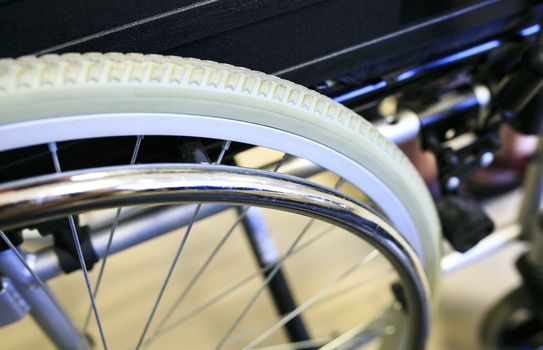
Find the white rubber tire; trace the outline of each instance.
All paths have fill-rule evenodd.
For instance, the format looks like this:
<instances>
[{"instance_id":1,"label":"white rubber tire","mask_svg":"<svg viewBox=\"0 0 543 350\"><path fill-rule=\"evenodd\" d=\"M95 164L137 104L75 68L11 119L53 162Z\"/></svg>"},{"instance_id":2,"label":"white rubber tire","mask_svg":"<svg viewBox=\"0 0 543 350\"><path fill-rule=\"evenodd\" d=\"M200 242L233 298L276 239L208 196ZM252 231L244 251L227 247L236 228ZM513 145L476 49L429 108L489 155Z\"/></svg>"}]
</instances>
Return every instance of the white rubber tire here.
<instances>
[{"instance_id":1,"label":"white rubber tire","mask_svg":"<svg viewBox=\"0 0 543 350\"><path fill-rule=\"evenodd\" d=\"M47 141L42 136L47 134L47 122L42 132L15 138L11 126L39 121L46 122L70 116L113 114L117 113L178 114L205 116L220 120L231 120L263 126L301 137L332 150L336 156L343 156L367 170L382 182L402 204L413 222L422 247L418 251L425 263L431 284L434 290L439 276L440 246L440 225L433 202L425 185L414 167L398 148L382 136L372 125L357 114L328 98L306 88L262 73L213 62L185 58L151 55L106 53L51 55L0 60L0 150ZM405 235L400 226L408 224L392 220L397 228ZM372 197L372 189L364 188L364 184L357 185ZM319 154L310 159L319 164ZM348 180L356 184L357 179L352 176ZM387 204L376 201L384 210ZM73 129L68 133L78 133Z\"/></svg>"}]
</instances>

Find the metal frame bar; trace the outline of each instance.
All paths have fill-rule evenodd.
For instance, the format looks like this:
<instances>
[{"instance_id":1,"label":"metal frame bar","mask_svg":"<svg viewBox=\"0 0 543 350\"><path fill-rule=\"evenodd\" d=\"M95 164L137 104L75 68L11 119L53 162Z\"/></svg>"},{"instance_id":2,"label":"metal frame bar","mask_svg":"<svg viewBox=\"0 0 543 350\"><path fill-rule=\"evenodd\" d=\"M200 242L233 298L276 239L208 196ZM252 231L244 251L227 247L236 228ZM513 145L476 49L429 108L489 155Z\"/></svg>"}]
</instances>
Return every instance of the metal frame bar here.
<instances>
[{"instance_id":1,"label":"metal frame bar","mask_svg":"<svg viewBox=\"0 0 543 350\"><path fill-rule=\"evenodd\" d=\"M272 268L264 270L262 274L264 279L269 278L268 289L271 295L279 315L287 315L297 309L297 305L284 272L279 263L281 257L266 224L264 216L260 208L248 207L242 208L238 207L238 212L242 218L242 224L246 235L258 265L260 269L271 264ZM312 340L303 320L302 315L297 315L283 326L291 342L302 342ZM312 350L316 348L307 346L306 350Z\"/></svg>"},{"instance_id":2,"label":"metal frame bar","mask_svg":"<svg viewBox=\"0 0 543 350\"><path fill-rule=\"evenodd\" d=\"M8 249L4 251L0 252L0 274L10 279L19 293L21 294L30 307L30 313L38 325L43 329L45 333L53 342L57 346L62 349L90 349L90 346L84 337L80 336L73 322L57 300L52 295L52 293L38 285L26 268L13 251Z\"/></svg>"}]
</instances>

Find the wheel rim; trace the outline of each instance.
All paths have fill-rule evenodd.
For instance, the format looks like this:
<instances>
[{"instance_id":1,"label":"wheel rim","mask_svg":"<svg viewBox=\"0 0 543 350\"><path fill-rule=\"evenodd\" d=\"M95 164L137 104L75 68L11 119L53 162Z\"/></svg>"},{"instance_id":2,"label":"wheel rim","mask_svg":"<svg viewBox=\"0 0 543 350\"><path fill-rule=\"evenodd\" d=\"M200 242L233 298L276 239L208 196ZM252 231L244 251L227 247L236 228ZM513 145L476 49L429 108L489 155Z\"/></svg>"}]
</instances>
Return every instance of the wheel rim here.
<instances>
[{"instance_id":1,"label":"wheel rim","mask_svg":"<svg viewBox=\"0 0 543 350\"><path fill-rule=\"evenodd\" d=\"M140 135L178 135L224 139L251 144L255 144L289 153L308 160L338 174L366 192L404 236L418 254L429 274L432 287L437 277L439 264L437 260L438 252L424 250L421 238L413 221L406 208L390 189L368 170L346 157L326 146L281 130L235 120L183 114L139 113L105 114L55 118L10 124L1 126L0 131L5 137L0 140L0 151L36 144L96 137ZM285 149L285 145L294 143L299 146L293 149ZM25 135L36 135L30 141ZM151 117L154 123L148 122Z\"/></svg>"}]
</instances>

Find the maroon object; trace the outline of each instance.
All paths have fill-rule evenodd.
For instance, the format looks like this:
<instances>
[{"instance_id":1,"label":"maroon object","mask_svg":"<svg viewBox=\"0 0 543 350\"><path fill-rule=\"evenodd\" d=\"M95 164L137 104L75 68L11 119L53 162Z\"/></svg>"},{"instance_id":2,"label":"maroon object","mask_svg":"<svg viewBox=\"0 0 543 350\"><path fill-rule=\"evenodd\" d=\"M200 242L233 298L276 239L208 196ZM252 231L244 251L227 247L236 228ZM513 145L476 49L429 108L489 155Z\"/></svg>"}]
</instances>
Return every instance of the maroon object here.
<instances>
[{"instance_id":1,"label":"maroon object","mask_svg":"<svg viewBox=\"0 0 543 350\"><path fill-rule=\"evenodd\" d=\"M504 157L497 156L493 164L486 168L482 169L472 176L467 182L467 190L476 197L485 198L500 195L508 192L520 186L526 169L527 157L520 158Z\"/></svg>"}]
</instances>

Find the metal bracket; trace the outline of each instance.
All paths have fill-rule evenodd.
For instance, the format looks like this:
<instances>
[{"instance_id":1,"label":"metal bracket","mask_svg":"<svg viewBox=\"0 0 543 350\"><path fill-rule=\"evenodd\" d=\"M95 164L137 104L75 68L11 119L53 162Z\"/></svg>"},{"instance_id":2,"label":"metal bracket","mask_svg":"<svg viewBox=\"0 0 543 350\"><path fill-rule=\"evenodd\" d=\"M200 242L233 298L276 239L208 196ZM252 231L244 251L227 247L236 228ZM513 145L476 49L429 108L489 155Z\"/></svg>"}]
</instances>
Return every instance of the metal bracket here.
<instances>
[{"instance_id":1,"label":"metal bracket","mask_svg":"<svg viewBox=\"0 0 543 350\"><path fill-rule=\"evenodd\" d=\"M432 152L436 157L438 165L440 187L443 193L455 193L463 179L467 178L480 168L490 165L494 159L493 153L500 145L496 126L488 127L484 122L487 108L490 102L490 90L483 85L476 85L470 88L455 91L442 95L431 104L415 107L421 121L421 135L423 148ZM471 142L458 149L454 149L447 143L461 135L471 132L478 136Z\"/></svg>"},{"instance_id":2,"label":"metal bracket","mask_svg":"<svg viewBox=\"0 0 543 350\"><path fill-rule=\"evenodd\" d=\"M9 278L1 277L0 280L0 327L6 326L22 319L30 310L30 306L26 301L19 293L13 285Z\"/></svg>"}]
</instances>

